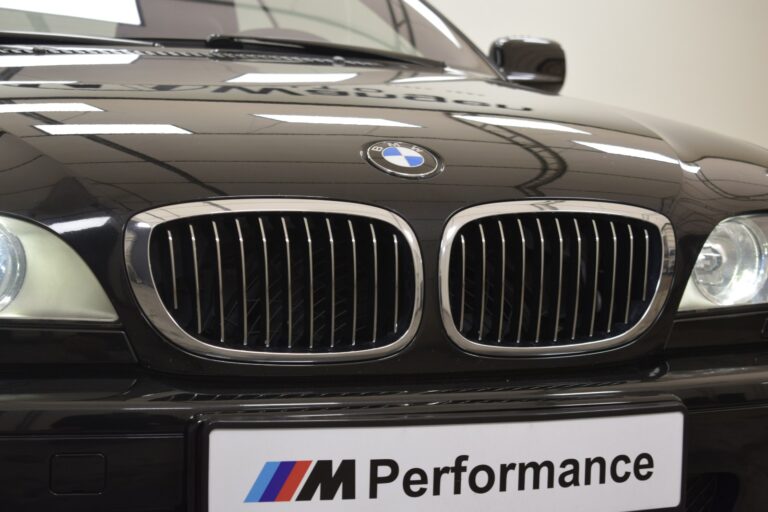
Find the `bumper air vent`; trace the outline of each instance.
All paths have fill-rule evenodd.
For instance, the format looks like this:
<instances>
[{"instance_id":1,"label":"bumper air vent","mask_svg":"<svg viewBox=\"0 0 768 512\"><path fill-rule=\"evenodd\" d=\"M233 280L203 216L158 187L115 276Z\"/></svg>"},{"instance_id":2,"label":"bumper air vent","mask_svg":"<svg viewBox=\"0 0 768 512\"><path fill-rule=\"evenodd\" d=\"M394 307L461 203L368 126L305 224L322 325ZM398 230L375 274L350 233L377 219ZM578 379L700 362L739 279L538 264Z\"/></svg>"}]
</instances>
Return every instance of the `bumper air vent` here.
<instances>
[{"instance_id":1,"label":"bumper air vent","mask_svg":"<svg viewBox=\"0 0 768 512\"><path fill-rule=\"evenodd\" d=\"M490 204L464 210L453 217L446 228L441 247L440 273L442 314L445 327L453 341L466 350L482 354L506 356L538 356L591 351L617 346L635 338L650 326L661 310L669 288L674 261L674 234L669 220L652 211L618 204L555 200Z\"/></svg>"},{"instance_id":2,"label":"bumper air vent","mask_svg":"<svg viewBox=\"0 0 768 512\"><path fill-rule=\"evenodd\" d=\"M356 204L316 200L239 199L182 204L144 212L131 219L126 237L126 257L133 288L148 319L169 339L191 352L216 358L242 361L291 362L324 362L374 358L395 352L411 341L420 319L422 296L422 262L414 234L404 220L389 211Z\"/></svg>"}]
</instances>

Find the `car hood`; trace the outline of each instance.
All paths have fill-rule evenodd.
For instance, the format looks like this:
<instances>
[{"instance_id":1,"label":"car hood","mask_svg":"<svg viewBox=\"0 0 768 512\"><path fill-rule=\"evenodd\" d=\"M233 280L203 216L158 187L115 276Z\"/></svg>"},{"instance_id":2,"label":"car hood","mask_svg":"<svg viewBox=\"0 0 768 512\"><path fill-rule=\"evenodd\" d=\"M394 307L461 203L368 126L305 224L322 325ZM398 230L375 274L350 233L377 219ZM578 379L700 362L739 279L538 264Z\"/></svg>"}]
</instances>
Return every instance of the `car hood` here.
<instances>
[{"instance_id":1,"label":"car hood","mask_svg":"<svg viewBox=\"0 0 768 512\"><path fill-rule=\"evenodd\" d=\"M7 65L0 91L0 131L2 181L7 209L45 219L46 200L60 186L75 190L99 210L122 215L162 204L223 196L312 196L377 203L415 215L429 200L442 218L468 204L528 197L573 197L626 202L664 212L669 199L681 195L686 175L697 175L706 157L732 160L764 167L768 164L765 151L692 128L581 101L530 91L487 77L466 75L454 70L434 71L364 65L331 66L318 62L274 62L266 58L226 60L211 52L91 49L39 55L23 53L0 56L0 64ZM399 140L426 146L445 160L446 172L424 181L408 181L380 172L361 158L361 148L378 140ZM157 130L170 133L110 134L78 135L78 127L69 126L76 134L51 136L51 125L116 125L117 130ZM10 198L8 190L38 189L38 194ZM54 104L48 113L32 104Z\"/></svg>"},{"instance_id":2,"label":"car hood","mask_svg":"<svg viewBox=\"0 0 768 512\"><path fill-rule=\"evenodd\" d=\"M35 220L56 232L83 258L103 285L145 364L175 372L180 352L151 342L153 336L137 309L125 272L123 245L125 224L135 213L168 204L226 197L310 197L366 203L396 211L412 226L424 256L425 289L434 290L438 279L437 256L445 223L456 211L475 204L535 198L596 200L629 204L660 212L671 221L677 241L675 276L669 304L650 336L663 341L701 245L716 224L731 215L768 209L768 153L760 148L677 123L522 88L492 77L465 75L460 72L358 62L334 63L332 59L259 56L238 59L208 51L176 49L0 49L0 147L0 211ZM373 142L390 140L423 145L445 161L444 172L419 181L384 173L366 161L362 150ZM504 362L490 363L435 349L437 338L419 347L437 371L504 369ZM436 294L427 293L420 331L427 337L441 331ZM423 372L422 360L415 356L405 363L395 357L382 372ZM213 370L195 362L184 372L228 372L222 366Z\"/></svg>"}]
</instances>

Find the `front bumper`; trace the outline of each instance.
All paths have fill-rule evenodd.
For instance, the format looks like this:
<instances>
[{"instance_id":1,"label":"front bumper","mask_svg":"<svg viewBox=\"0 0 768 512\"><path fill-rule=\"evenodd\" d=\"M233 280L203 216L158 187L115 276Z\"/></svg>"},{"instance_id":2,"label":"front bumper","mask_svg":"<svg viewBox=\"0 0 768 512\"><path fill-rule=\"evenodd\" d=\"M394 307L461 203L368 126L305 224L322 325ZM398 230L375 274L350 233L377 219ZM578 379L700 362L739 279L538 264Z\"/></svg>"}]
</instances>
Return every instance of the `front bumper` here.
<instances>
[{"instance_id":1,"label":"front bumper","mask_svg":"<svg viewBox=\"0 0 768 512\"><path fill-rule=\"evenodd\" d=\"M235 415L260 421L397 421L426 418L432 421L457 416L467 419L522 413L542 417L565 408L641 407L648 403L679 401L687 408L687 511L760 511L768 499L768 353L745 352L738 354L675 358L647 365L639 378L637 371L605 374L597 370L587 378L515 381L511 378L447 378L441 382L388 384L364 381L318 385L314 383L180 381L130 369L116 370L110 375L8 378L0 382L0 502L4 511L78 511L147 512L194 511L200 467L195 426L202 417Z\"/></svg>"}]
</instances>

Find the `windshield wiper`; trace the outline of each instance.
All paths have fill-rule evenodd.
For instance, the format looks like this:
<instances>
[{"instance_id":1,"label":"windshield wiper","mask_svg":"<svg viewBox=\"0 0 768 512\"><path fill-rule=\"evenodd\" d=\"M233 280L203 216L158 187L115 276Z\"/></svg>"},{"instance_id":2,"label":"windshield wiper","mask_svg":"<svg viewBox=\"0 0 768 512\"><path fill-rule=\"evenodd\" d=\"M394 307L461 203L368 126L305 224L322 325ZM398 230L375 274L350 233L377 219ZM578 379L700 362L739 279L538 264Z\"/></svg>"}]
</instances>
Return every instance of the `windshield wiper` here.
<instances>
[{"instance_id":1,"label":"windshield wiper","mask_svg":"<svg viewBox=\"0 0 768 512\"><path fill-rule=\"evenodd\" d=\"M106 45L121 46L160 46L158 43L133 39L126 39L105 37L89 36L74 34L66 34L39 32L15 31L0 31L0 44L13 45L33 45L37 44L50 45L62 44L71 45L87 45L102 46Z\"/></svg>"},{"instance_id":2,"label":"windshield wiper","mask_svg":"<svg viewBox=\"0 0 768 512\"><path fill-rule=\"evenodd\" d=\"M215 49L230 50L246 50L256 48L274 49L333 56L391 61L430 67L444 68L446 64L440 61L423 57L410 55L384 50L364 48L327 42L315 42L274 38L261 38L231 35L225 35L213 34L205 40L206 47Z\"/></svg>"}]
</instances>

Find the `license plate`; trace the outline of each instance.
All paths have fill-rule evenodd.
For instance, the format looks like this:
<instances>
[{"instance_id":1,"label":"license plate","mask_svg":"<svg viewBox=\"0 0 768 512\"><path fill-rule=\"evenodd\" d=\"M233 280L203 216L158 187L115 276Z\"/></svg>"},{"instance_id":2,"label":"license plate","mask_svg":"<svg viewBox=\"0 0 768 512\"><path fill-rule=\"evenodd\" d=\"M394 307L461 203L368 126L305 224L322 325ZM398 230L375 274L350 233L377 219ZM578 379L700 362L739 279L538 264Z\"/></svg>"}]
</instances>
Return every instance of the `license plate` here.
<instances>
[{"instance_id":1,"label":"license plate","mask_svg":"<svg viewBox=\"0 0 768 512\"><path fill-rule=\"evenodd\" d=\"M683 469L684 416L682 412L662 412L649 414L502 423L320 428L212 428L208 437L207 512L316 511L391 510L410 511L438 510L442 512L474 510L493 511L556 511L615 512L674 508L680 506Z\"/></svg>"}]
</instances>

